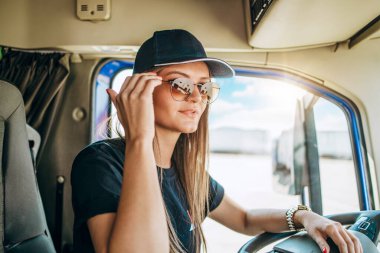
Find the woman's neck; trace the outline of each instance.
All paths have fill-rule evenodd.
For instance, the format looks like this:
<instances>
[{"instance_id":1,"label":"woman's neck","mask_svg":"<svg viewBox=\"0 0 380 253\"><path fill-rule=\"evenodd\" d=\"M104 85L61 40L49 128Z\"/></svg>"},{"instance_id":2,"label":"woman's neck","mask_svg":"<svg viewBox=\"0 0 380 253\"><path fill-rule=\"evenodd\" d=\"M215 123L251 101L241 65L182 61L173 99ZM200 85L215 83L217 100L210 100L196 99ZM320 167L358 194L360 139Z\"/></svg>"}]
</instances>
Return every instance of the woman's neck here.
<instances>
[{"instance_id":1,"label":"woman's neck","mask_svg":"<svg viewBox=\"0 0 380 253\"><path fill-rule=\"evenodd\" d=\"M157 166L161 167L162 168L170 168L171 166L171 160L174 150L175 146L180 135L180 133L161 128L156 126L156 137L154 143L154 153Z\"/></svg>"}]
</instances>

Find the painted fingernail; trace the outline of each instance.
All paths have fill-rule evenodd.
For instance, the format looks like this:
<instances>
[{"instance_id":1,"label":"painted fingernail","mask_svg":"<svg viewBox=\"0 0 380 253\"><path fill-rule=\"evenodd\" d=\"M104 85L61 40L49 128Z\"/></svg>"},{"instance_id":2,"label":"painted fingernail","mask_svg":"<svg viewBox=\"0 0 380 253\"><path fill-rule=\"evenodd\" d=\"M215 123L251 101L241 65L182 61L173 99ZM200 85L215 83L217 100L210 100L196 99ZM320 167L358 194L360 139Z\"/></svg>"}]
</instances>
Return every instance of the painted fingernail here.
<instances>
[{"instance_id":1,"label":"painted fingernail","mask_svg":"<svg viewBox=\"0 0 380 253\"><path fill-rule=\"evenodd\" d=\"M323 248L322 252L325 253L327 253L327 249L325 248Z\"/></svg>"}]
</instances>

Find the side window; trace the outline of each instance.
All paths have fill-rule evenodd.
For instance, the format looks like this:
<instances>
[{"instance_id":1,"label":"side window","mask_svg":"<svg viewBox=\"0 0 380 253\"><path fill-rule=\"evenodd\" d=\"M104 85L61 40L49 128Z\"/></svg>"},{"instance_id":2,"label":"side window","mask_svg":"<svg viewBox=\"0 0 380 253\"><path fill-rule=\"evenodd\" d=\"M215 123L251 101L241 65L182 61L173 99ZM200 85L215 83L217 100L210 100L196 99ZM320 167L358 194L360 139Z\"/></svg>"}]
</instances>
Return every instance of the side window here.
<instances>
[{"instance_id":1,"label":"side window","mask_svg":"<svg viewBox=\"0 0 380 253\"><path fill-rule=\"evenodd\" d=\"M119 92L123 83L127 76L131 76L132 74L133 69L124 69L117 74L113 80L111 86L114 91ZM124 135L124 131L122 127L118 127L116 124L117 120L116 119L112 119L111 121L112 123L112 127L113 131L111 131L111 138L119 137L117 131ZM116 110L115 106L111 103L111 115L115 115L113 116L116 117Z\"/></svg>"},{"instance_id":2,"label":"side window","mask_svg":"<svg viewBox=\"0 0 380 253\"><path fill-rule=\"evenodd\" d=\"M132 73L133 64L130 62L118 60L111 60L101 65L95 78L95 87L93 103L93 122L92 141L95 141L111 137L112 138L117 137L116 126L117 118L115 108L110 101L108 95L105 90L111 88L116 91L119 92L125 78ZM110 118L113 114L115 118ZM122 126L120 131L123 132Z\"/></svg>"},{"instance_id":3,"label":"side window","mask_svg":"<svg viewBox=\"0 0 380 253\"><path fill-rule=\"evenodd\" d=\"M319 154L319 165L321 181L322 200L323 214L331 214L335 213L359 210L358 190L356 181L355 168L352 158L351 142L346 118L343 112L339 107L323 98L319 98L314 107L314 116L316 127L317 139Z\"/></svg>"},{"instance_id":4,"label":"side window","mask_svg":"<svg viewBox=\"0 0 380 253\"><path fill-rule=\"evenodd\" d=\"M348 122L343 111L337 105L306 90L301 85L296 86L293 81L284 79L280 80L238 75L233 80L217 79L221 87L219 98L210 106L210 149L211 153L209 169L211 175L225 188L225 192L240 205L246 209L265 208L275 208L286 209L300 203L305 203L316 208L319 213L328 214L341 212L358 211L359 207L355 169L352 157L351 141L348 129ZM210 252L235 252L251 238L224 228L210 219L206 219L204 226ZM220 238L229 238L221 241Z\"/></svg>"}]
</instances>

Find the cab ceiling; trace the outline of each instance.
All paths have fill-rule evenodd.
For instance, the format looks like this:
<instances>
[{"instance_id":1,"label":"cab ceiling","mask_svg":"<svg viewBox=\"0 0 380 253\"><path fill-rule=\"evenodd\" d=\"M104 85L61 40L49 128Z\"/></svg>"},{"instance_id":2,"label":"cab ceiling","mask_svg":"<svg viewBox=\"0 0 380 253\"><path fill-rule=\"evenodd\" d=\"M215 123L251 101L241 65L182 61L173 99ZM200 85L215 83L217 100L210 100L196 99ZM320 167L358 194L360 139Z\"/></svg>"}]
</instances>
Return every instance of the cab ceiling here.
<instances>
[{"instance_id":1,"label":"cab ceiling","mask_svg":"<svg viewBox=\"0 0 380 253\"><path fill-rule=\"evenodd\" d=\"M203 43L209 52L241 52L264 51L278 51L321 46L346 41L357 32L380 14L380 5L378 0L368 0L364 2L359 0L320 0L316 1L294 0L281 1L275 0L253 34L249 33L249 0L167 0L163 1L151 0L138 1L126 0L111 0L111 19L107 21L92 22L79 20L76 16L76 1L48 0L2 0L0 11L0 45L9 46L24 49L51 48L59 48L79 53L100 54L119 54L125 56L133 56L143 41L152 35L155 30L179 28L186 29L195 34ZM369 39L378 38L380 34L378 32L371 35Z\"/></svg>"},{"instance_id":2,"label":"cab ceiling","mask_svg":"<svg viewBox=\"0 0 380 253\"><path fill-rule=\"evenodd\" d=\"M243 7L243 2L234 0L167 0L163 1L151 0L134 1L130 0L111 0L111 19L107 21L93 22L79 20L76 16L76 0L35 0L31 1L19 0L2 0L0 11L0 44L10 46L22 48L36 48L57 47L73 49L81 52L92 51L97 52L108 51L117 51L119 46L125 52L132 51L144 41L152 35L155 30L180 28L189 30L193 33L211 50L221 51L226 50L250 50L247 40Z\"/></svg>"}]
</instances>

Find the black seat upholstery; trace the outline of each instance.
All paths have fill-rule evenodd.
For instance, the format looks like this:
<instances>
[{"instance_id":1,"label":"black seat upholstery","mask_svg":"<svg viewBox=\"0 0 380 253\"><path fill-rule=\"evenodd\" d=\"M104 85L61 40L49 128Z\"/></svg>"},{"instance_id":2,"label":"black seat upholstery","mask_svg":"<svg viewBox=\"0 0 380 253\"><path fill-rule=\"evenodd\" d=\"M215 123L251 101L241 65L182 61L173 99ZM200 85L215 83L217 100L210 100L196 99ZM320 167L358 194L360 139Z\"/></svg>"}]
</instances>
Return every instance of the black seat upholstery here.
<instances>
[{"instance_id":1,"label":"black seat upholstery","mask_svg":"<svg viewBox=\"0 0 380 253\"><path fill-rule=\"evenodd\" d=\"M9 253L32 252L45 253L55 252L55 251L47 225L44 211L37 183L27 137L24 105L22 96L16 87L4 81L0 81L0 135L0 139L3 143L0 142L0 155L2 152L1 166L3 177L4 190L0 197L4 205L4 239L3 244L5 252Z\"/></svg>"}]
</instances>

